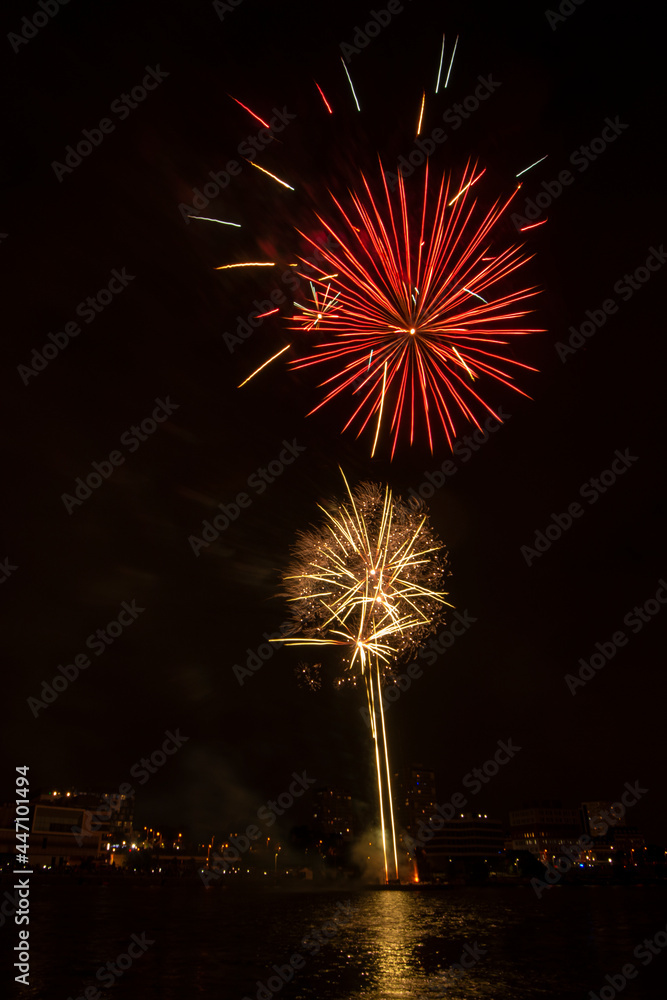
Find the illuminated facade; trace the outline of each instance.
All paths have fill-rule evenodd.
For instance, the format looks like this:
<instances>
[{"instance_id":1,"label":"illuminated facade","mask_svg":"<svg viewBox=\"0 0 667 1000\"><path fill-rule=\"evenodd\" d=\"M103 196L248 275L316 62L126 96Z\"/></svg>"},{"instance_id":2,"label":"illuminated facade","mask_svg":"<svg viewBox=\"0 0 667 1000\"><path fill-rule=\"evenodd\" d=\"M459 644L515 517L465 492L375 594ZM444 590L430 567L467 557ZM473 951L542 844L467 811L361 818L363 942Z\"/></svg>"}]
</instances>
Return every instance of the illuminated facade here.
<instances>
[{"instance_id":1,"label":"illuminated facade","mask_svg":"<svg viewBox=\"0 0 667 1000\"><path fill-rule=\"evenodd\" d=\"M354 827L354 821L351 795L332 788L326 788L315 791L315 810L313 815L317 829L326 837L339 836L345 839L352 839Z\"/></svg>"},{"instance_id":2,"label":"illuminated facade","mask_svg":"<svg viewBox=\"0 0 667 1000\"><path fill-rule=\"evenodd\" d=\"M509 812L510 837L506 844L507 849L512 851L527 850L546 864L562 854L562 846L574 843L581 834L581 817L578 809L563 808L559 802L547 802L546 803Z\"/></svg>"},{"instance_id":3,"label":"illuminated facade","mask_svg":"<svg viewBox=\"0 0 667 1000\"><path fill-rule=\"evenodd\" d=\"M62 807L77 808L83 811L83 833L88 836L98 834L101 842L101 850L106 853L109 848L119 848L131 844L133 835L134 795L114 793L100 793L73 791L62 792L55 791L41 797L40 801Z\"/></svg>"},{"instance_id":4,"label":"illuminated facade","mask_svg":"<svg viewBox=\"0 0 667 1000\"><path fill-rule=\"evenodd\" d=\"M424 846L422 863L420 869L424 876L473 881L485 880L503 856L504 844L502 824L483 814L466 813L451 820L443 821L443 825Z\"/></svg>"},{"instance_id":5,"label":"illuminated facade","mask_svg":"<svg viewBox=\"0 0 667 1000\"><path fill-rule=\"evenodd\" d=\"M434 771L416 766L401 768L394 775L394 800L397 824L413 838L417 838L420 824L425 823L435 812L437 801Z\"/></svg>"}]
</instances>

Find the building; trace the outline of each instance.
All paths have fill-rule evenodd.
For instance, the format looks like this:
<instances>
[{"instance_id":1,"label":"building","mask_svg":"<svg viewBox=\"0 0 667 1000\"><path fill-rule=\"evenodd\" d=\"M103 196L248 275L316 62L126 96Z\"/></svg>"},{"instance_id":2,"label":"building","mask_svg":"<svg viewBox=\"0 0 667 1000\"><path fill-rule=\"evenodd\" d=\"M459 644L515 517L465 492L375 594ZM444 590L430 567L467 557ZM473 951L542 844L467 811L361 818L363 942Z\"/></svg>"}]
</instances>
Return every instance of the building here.
<instances>
[{"instance_id":1,"label":"building","mask_svg":"<svg viewBox=\"0 0 667 1000\"><path fill-rule=\"evenodd\" d=\"M613 841L615 863L623 866L636 868L644 863L646 855L646 844L644 835L639 832L636 827L630 827L626 825L618 829L614 830Z\"/></svg>"},{"instance_id":2,"label":"building","mask_svg":"<svg viewBox=\"0 0 667 1000\"><path fill-rule=\"evenodd\" d=\"M628 826L623 813L618 808L619 803L605 801L582 802L581 809L582 823L585 831L593 841L590 847L590 861L595 864L611 863L617 866L628 867L636 867L642 862L645 851L645 839L636 827Z\"/></svg>"},{"instance_id":3,"label":"building","mask_svg":"<svg viewBox=\"0 0 667 1000\"><path fill-rule=\"evenodd\" d=\"M544 863L548 863L562 854L562 847L575 843L581 834L581 817L578 809L563 808L559 801L547 801L542 803L511 811L509 815L510 833L505 845L508 850L513 851L527 850Z\"/></svg>"},{"instance_id":4,"label":"building","mask_svg":"<svg viewBox=\"0 0 667 1000\"><path fill-rule=\"evenodd\" d=\"M106 854L111 851L131 844L133 837L134 795L111 793L85 792L72 790L64 792L56 791L42 795L39 802L66 807L83 809L88 826L83 829L84 834L100 834L102 852Z\"/></svg>"},{"instance_id":5,"label":"building","mask_svg":"<svg viewBox=\"0 0 667 1000\"><path fill-rule=\"evenodd\" d=\"M625 826L625 820L619 812L612 808L618 804L605 801L593 801L581 803L581 816L584 832L592 837L604 836L610 827L615 827L619 825Z\"/></svg>"},{"instance_id":6,"label":"building","mask_svg":"<svg viewBox=\"0 0 667 1000\"><path fill-rule=\"evenodd\" d=\"M456 818L443 822L443 826L435 832L431 840L426 844L424 849L429 858L434 859L440 856L450 858L496 858L504 851L504 842L502 824L498 821L489 819L487 815L466 813Z\"/></svg>"},{"instance_id":7,"label":"building","mask_svg":"<svg viewBox=\"0 0 667 1000\"><path fill-rule=\"evenodd\" d=\"M32 864L38 866L76 865L88 860L109 860L114 854L126 852L132 843L134 798L127 795L58 790L41 795L29 804L29 856ZM0 854L12 856L16 848L16 839L13 827L13 811L0 808Z\"/></svg>"},{"instance_id":8,"label":"building","mask_svg":"<svg viewBox=\"0 0 667 1000\"><path fill-rule=\"evenodd\" d=\"M425 845L419 862L420 878L439 877L449 879L455 878L467 881L485 880L504 856L504 842L502 824L483 814L465 813L451 820L442 821L442 826Z\"/></svg>"},{"instance_id":9,"label":"building","mask_svg":"<svg viewBox=\"0 0 667 1000\"><path fill-rule=\"evenodd\" d=\"M100 855L100 833L84 832L90 828L90 815L81 808L48 804L40 802L28 803L30 811L26 824L29 828L28 856L31 864L36 867L51 867L80 864L85 861L94 861ZM0 808L0 854L9 859L15 857L17 844L16 831L14 824L15 806L10 805Z\"/></svg>"},{"instance_id":10,"label":"building","mask_svg":"<svg viewBox=\"0 0 667 1000\"><path fill-rule=\"evenodd\" d=\"M101 834L91 830L92 820L91 814L83 808L35 803L29 853L30 860L33 865L48 865L79 864L85 860L96 860L101 852Z\"/></svg>"},{"instance_id":11,"label":"building","mask_svg":"<svg viewBox=\"0 0 667 1000\"><path fill-rule=\"evenodd\" d=\"M420 824L425 823L435 813L437 802L434 771L426 768L413 766L400 769L394 774L393 795L395 820L398 828L404 830L413 838L417 838Z\"/></svg>"},{"instance_id":12,"label":"building","mask_svg":"<svg viewBox=\"0 0 667 1000\"><path fill-rule=\"evenodd\" d=\"M345 840L352 840L354 828L354 819L351 795L333 788L323 788L314 791L315 807L313 815L316 830L325 840L334 837L340 837Z\"/></svg>"}]
</instances>

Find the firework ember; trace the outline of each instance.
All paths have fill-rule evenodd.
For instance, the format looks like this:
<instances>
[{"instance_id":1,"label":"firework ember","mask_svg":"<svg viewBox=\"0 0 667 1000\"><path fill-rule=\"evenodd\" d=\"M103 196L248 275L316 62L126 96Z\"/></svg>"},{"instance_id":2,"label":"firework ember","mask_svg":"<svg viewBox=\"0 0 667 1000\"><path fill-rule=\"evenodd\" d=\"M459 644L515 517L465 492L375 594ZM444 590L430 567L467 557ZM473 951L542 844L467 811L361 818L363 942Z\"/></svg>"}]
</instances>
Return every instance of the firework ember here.
<instances>
[{"instance_id":1,"label":"firework ember","mask_svg":"<svg viewBox=\"0 0 667 1000\"><path fill-rule=\"evenodd\" d=\"M296 303L300 312L291 317L295 329L332 336L316 343L315 352L292 363L296 369L329 363L335 370L322 384L329 387L325 398L311 413L347 390L358 400L345 428L356 422L360 433L374 422L376 444L383 418L393 438L391 454L395 453L401 428L408 423L411 445L422 420L433 451L434 423L442 425L450 447L456 435L455 415L480 426L475 410L481 408L498 417L477 391L477 382L491 377L525 395L513 382L510 366L530 369L501 351L513 336L543 332L520 324L529 311L524 303L538 291L533 288L503 289L503 282L527 260L516 245L500 247L499 224L513 198L496 202L484 213L471 191L483 173L467 167L459 184L451 187L451 178L443 177L433 200L429 196L428 164L419 206L410 208L403 178L398 176L397 194L391 195L387 175L382 171L383 195L378 201L364 176L362 194L351 192L351 209L333 197L339 218L334 225L318 216L335 243L333 249L324 248L302 233L323 257L323 266L308 264L311 295L306 304Z\"/></svg>"},{"instance_id":2,"label":"firework ember","mask_svg":"<svg viewBox=\"0 0 667 1000\"><path fill-rule=\"evenodd\" d=\"M293 636L282 641L287 644L343 647L343 669L337 683L364 681L375 748L386 880L388 876L385 812L388 817L397 879L398 871L387 743L380 688L391 679L398 664L413 653L443 619L446 593L441 589L449 570L446 550L428 523L428 516L420 505L407 503L375 484L364 483L351 490L346 481L348 499L322 509L325 516L321 524L301 533L292 553L292 564L283 578L287 597L293 606ZM306 666L303 679L312 679Z\"/></svg>"}]
</instances>

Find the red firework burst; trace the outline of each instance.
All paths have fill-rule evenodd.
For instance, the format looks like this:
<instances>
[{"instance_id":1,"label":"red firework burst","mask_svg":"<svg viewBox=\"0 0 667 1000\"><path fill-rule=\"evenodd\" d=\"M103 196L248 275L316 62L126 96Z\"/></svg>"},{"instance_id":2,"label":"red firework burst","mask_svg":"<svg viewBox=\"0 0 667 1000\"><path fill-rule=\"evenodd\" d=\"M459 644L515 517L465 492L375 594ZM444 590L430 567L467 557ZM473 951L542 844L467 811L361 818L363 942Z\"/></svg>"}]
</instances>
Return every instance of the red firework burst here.
<instances>
[{"instance_id":1,"label":"red firework burst","mask_svg":"<svg viewBox=\"0 0 667 1000\"><path fill-rule=\"evenodd\" d=\"M414 440L416 416L422 411L432 451L434 420L443 426L450 448L456 435L454 413L480 426L474 411L475 401L496 417L493 409L475 392L474 381L486 375L526 395L513 384L508 365L535 370L497 351L512 336L544 331L513 325L532 310L516 308L538 292L534 287L497 293L495 287L530 258L522 257L519 244L493 253L493 232L516 192L503 203L497 200L485 215L469 192L483 174L468 166L458 187L450 198L450 178L443 175L434 207L429 208L427 164L419 215L409 212L403 178L399 175L396 195L391 195L385 173L381 168L386 206L381 210L364 175L362 195L350 191L355 217L334 197L341 220L337 227L318 216L335 243L334 249L325 248L301 232L305 239L318 249L327 269L308 263L312 296L292 318L296 329L330 333L332 338L317 345L316 353L291 363L297 369L333 361L338 369L321 384L331 388L313 412L347 390L360 398L344 429L357 421L360 435L375 416L377 420L373 453L377 444L384 407L391 408L392 458L395 452L401 428L409 420L411 444Z\"/></svg>"}]
</instances>

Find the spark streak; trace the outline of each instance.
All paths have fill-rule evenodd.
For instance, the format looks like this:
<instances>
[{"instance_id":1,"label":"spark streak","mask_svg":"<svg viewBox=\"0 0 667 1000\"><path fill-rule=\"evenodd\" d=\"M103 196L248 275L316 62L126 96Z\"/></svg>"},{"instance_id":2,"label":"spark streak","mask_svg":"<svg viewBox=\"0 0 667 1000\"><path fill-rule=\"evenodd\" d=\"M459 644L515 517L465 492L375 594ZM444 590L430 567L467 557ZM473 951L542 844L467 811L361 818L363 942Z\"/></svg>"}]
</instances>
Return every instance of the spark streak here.
<instances>
[{"instance_id":1,"label":"spark streak","mask_svg":"<svg viewBox=\"0 0 667 1000\"><path fill-rule=\"evenodd\" d=\"M539 159L515 175L516 179L521 176L530 170L534 167L548 158L548 154L543 157Z\"/></svg>"},{"instance_id":2,"label":"spark streak","mask_svg":"<svg viewBox=\"0 0 667 1000\"><path fill-rule=\"evenodd\" d=\"M484 298L473 291L467 288L463 287L463 291L464 291L473 296L477 298L481 301L486 304L488 304L488 300L484 299Z\"/></svg>"},{"instance_id":3,"label":"spark streak","mask_svg":"<svg viewBox=\"0 0 667 1000\"><path fill-rule=\"evenodd\" d=\"M443 33L441 52L438 72L435 90L436 95L438 92L440 83L442 67L443 63L445 47L445 34Z\"/></svg>"},{"instance_id":4,"label":"spark streak","mask_svg":"<svg viewBox=\"0 0 667 1000\"><path fill-rule=\"evenodd\" d=\"M221 220L212 218L192 215L188 215L188 218L195 219L202 221L209 221L225 225L241 228L241 225L236 223Z\"/></svg>"},{"instance_id":5,"label":"spark streak","mask_svg":"<svg viewBox=\"0 0 667 1000\"><path fill-rule=\"evenodd\" d=\"M549 220L545 219L527 226L522 227L520 230L522 232L526 231L546 223Z\"/></svg>"},{"instance_id":6,"label":"spark streak","mask_svg":"<svg viewBox=\"0 0 667 1000\"><path fill-rule=\"evenodd\" d=\"M449 67L444 87L446 89L448 85L453 65L459 38L459 36L457 35L449 66Z\"/></svg>"},{"instance_id":7,"label":"spark streak","mask_svg":"<svg viewBox=\"0 0 667 1000\"><path fill-rule=\"evenodd\" d=\"M423 119L425 103L425 92L424 90L421 105L419 118L417 130L417 136L419 136L421 132L422 123Z\"/></svg>"},{"instance_id":8,"label":"spark streak","mask_svg":"<svg viewBox=\"0 0 667 1000\"><path fill-rule=\"evenodd\" d=\"M341 59L350 87L355 103L358 112L361 110L348 69L342 56Z\"/></svg>"},{"instance_id":9,"label":"spark streak","mask_svg":"<svg viewBox=\"0 0 667 1000\"><path fill-rule=\"evenodd\" d=\"M316 81L314 81L317 88L319 92L326 107L330 114L334 114L331 107L322 90L319 85Z\"/></svg>"},{"instance_id":10,"label":"spark streak","mask_svg":"<svg viewBox=\"0 0 667 1000\"><path fill-rule=\"evenodd\" d=\"M470 369L463 358L461 356L457 348L453 345L453 350L462 365L468 373L473 380L475 378L474 374Z\"/></svg>"},{"instance_id":11,"label":"spark streak","mask_svg":"<svg viewBox=\"0 0 667 1000\"><path fill-rule=\"evenodd\" d=\"M258 121L265 127L270 130L270 125L262 119L257 115L250 109L231 95L229 95L234 101L242 107L254 118Z\"/></svg>"},{"instance_id":12,"label":"spark streak","mask_svg":"<svg viewBox=\"0 0 667 1000\"><path fill-rule=\"evenodd\" d=\"M458 198L465 194L467 190L481 178L485 172L484 169L477 177L472 179L456 194L448 204L448 208L454 205Z\"/></svg>"},{"instance_id":13,"label":"spark streak","mask_svg":"<svg viewBox=\"0 0 667 1000\"><path fill-rule=\"evenodd\" d=\"M252 166L266 174L283 186L293 191L296 189L290 185L286 182L282 180L272 173L254 162L255 161L248 160L247 162L251 163Z\"/></svg>"},{"instance_id":14,"label":"spark streak","mask_svg":"<svg viewBox=\"0 0 667 1000\"><path fill-rule=\"evenodd\" d=\"M242 387L264 368L274 360L288 350L291 345L289 344L282 349L270 358L265 362L243 381L237 388L241 388Z\"/></svg>"},{"instance_id":15,"label":"spark streak","mask_svg":"<svg viewBox=\"0 0 667 1000\"><path fill-rule=\"evenodd\" d=\"M252 267L275 266L275 262L243 262L241 263L229 264L216 267L215 270L230 269L244 267Z\"/></svg>"}]
</instances>

